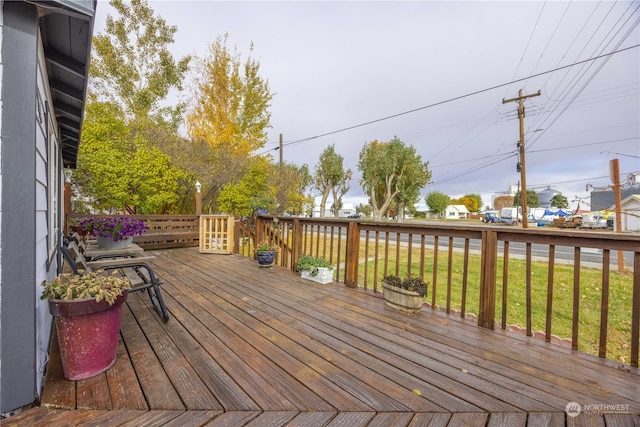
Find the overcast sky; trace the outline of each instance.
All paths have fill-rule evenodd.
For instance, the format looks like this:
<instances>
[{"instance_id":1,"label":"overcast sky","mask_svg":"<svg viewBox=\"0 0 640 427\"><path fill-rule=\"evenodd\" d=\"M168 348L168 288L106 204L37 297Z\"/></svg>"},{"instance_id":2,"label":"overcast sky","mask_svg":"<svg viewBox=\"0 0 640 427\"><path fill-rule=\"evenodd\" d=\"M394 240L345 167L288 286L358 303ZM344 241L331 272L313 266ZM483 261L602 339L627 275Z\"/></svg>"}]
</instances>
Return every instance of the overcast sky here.
<instances>
[{"instance_id":1,"label":"overcast sky","mask_svg":"<svg viewBox=\"0 0 640 427\"><path fill-rule=\"evenodd\" d=\"M373 140L387 141L395 136L415 147L432 172L432 182L421 192L440 191L456 198L466 193L482 193L484 205L491 205L491 196L519 183L520 175L516 170L519 129L515 102L503 103L503 99L542 92L526 100L525 135L527 188L541 190L551 185L570 200L587 196L586 186L605 187L609 184L609 161L618 157L623 181L629 173L640 172L640 23L640 1L519 2L454 1L294 2L150 1L150 6L171 25L178 26L172 51L176 60L188 54L203 55L216 37L228 32L230 48L235 45L244 60L249 54L250 43L254 44L253 58L261 63L260 73L274 93L269 143L260 153L271 152L277 160L279 133L284 135L284 161L308 165L313 170L322 151L332 143L355 174L347 202L366 202L359 182L358 155L364 144ZM113 12L106 1L99 0L94 33L103 32L106 15ZM563 67L622 49L628 50L571 67Z\"/></svg>"}]
</instances>

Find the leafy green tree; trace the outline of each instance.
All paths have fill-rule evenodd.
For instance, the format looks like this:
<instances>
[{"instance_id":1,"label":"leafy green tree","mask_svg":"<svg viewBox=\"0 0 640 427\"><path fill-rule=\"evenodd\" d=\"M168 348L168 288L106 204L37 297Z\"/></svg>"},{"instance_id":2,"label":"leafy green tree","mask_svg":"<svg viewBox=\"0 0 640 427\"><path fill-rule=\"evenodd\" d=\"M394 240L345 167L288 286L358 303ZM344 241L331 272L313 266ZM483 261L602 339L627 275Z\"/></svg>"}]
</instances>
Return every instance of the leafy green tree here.
<instances>
[{"instance_id":1,"label":"leafy green tree","mask_svg":"<svg viewBox=\"0 0 640 427\"><path fill-rule=\"evenodd\" d=\"M564 209L569 207L569 203L567 198L564 195L560 194L556 194L551 198L550 202L551 206L559 208Z\"/></svg>"},{"instance_id":2,"label":"leafy green tree","mask_svg":"<svg viewBox=\"0 0 640 427\"><path fill-rule=\"evenodd\" d=\"M427 194L425 198L426 205L428 206L430 211L438 215L442 213L450 203L450 197L442 192L436 191L432 191Z\"/></svg>"},{"instance_id":3,"label":"leafy green tree","mask_svg":"<svg viewBox=\"0 0 640 427\"><path fill-rule=\"evenodd\" d=\"M417 153L414 147L410 146L404 148L401 153L400 162L403 166L402 178L399 182L398 186L399 190L397 194L394 198L396 209L396 216L399 221L404 221L404 216L405 208L408 208L410 212L414 212L414 208L420 197L420 191L429 181L431 177L431 173L428 169L428 162L423 163L420 156Z\"/></svg>"},{"instance_id":4,"label":"leafy green tree","mask_svg":"<svg viewBox=\"0 0 640 427\"><path fill-rule=\"evenodd\" d=\"M373 141L365 145L360 153L358 167L362 174L361 185L370 198L373 210L373 215L376 220L381 220L383 215L387 214L394 201L404 203L412 199L418 190L429 182L431 174L428 168L428 163L423 163L420 156L416 154L415 147L407 146L395 136L390 142L383 142Z\"/></svg>"},{"instance_id":5,"label":"leafy green tree","mask_svg":"<svg viewBox=\"0 0 640 427\"><path fill-rule=\"evenodd\" d=\"M108 103L89 103L87 107L83 130L83 141L80 145L78 161L83 167L78 169L75 180L85 196L90 197L92 208L104 211L126 211L130 213L159 213L172 212L173 207L178 198L178 184L184 173L172 166L170 158L140 136L131 138L131 133L120 110L116 105Z\"/></svg>"},{"instance_id":6,"label":"leafy green tree","mask_svg":"<svg viewBox=\"0 0 640 427\"><path fill-rule=\"evenodd\" d=\"M372 213L372 209L370 205L365 205L361 203L356 208L356 213L358 213L366 217L370 217Z\"/></svg>"},{"instance_id":7,"label":"leafy green tree","mask_svg":"<svg viewBox=\"0 0 640 427\"><path fill-rule=\"evenodd\" d=\"M265 209L274 214L279 215L288 212L296 215L303 213L305 205L312 203L312 198L304 193L309 184L311 179L306 165L299 167L293 164L285 163L282 168L278 165L271 163L269 157L256 156L245 174L232 183L227 184L223 187L217 200L218 210L231 214L243 216L251 216L258 209Z\"/></svg>"},{"instance_id":8,"label":"leafy green tree","mask_svg":"<svg viewBox=\"0 0 640 427\"><path fill-rule=\"evenodd\" d=\"M527 190L527 207L532 208L539 207L539 198L537 193L533 190ZM522 206L522 195L520 190L514 195L513 206Z\"/></svg>"},{"instance_id":9,"label":"leafy green tree","mask_svg":"<svg viewBox=\"0 0 640 427\"><path fill-rule=\"evenodd\" d=\"M352 174L351 170L344 170L344 158L335 151L335 147L332 143L321 154L313 176L313 186L321 193L320 210L320 217L325 217L325 208L327 201L329 195L333 192L334 200L334 206L339 203L342 197L349 190L349 184ZM337 212L334 208L334 215L337 216Z\"/></svg>"},{"instance_id":10,"label":"leafy green tree","mask_svg":"<svg viewBox=\"0 0 640 427\"><path fill-rule=\"evenodd\" d=\"M244 216L252 216L256 208L266 208L269 206L276 206L276 191L275 187L269 185L270 167L265 157L258 157L248 171L238 182L226 184L221 191L217 201L220 210L228 214ZM264 206L257 206L256 201L260 201Z\"/></svg>"},{"instance_id":11,"label":"leafy green tree","mask_svg":"<svg viewBox=\"0 0 640 427\"><path fill-rule=\"evenodd\" d=\"M266 129L270 127L271 114L268 110L273 95L270 91L268 81L259 76L260 66L259 62L251 58L242 63L241 56L235 49L232 53L226 45L228 36L226 33L209 46L208 57L198 58L195 71L195 76L191 90L192 94L187 113L187 130L190 137L197 141L204 141L214 147L223 146L229 147L236 153L245 155L264 146L267 141ZM253 51L252 45L249 52Z\"/></svg>"},{"instance_id":12,"label":"leafy green tree","mask_svg":"<svg viewBox=\"0 0 640 427\"><path fill-rule=\"evenodd\" d=\"M287 212L293 215L299 215L305 212L305 207L313 203L313 197L309 194L307 190L311 185L312 179L307 164L300 166L290 163L284 163L283 168L277 167L277 172L274 178L278 180L280 206L277 212L280 214ZM275 167L272 171L276 172Z\"/></svg>"},{"instance_id":13,"label":"leafy green tree","mask_svg":"<svg viewBox=\"0 0 640 427\"><path fill-rule=\"evenodd\" d=\"M148 126L148 121L176 129L180 123L183 106L179 104L173 107L163 106L162 102L173 88L181 90L183 80L191 58L187 56L176 62L168 48L174 41L174 35L177 30L177 26L169 26L164 19L155 16L146 0L132 0L126 3L122 0L110 0L110 5L119 13L119 17L107 16L105 30L106 34L95 35L92 42L94 50L90 66L90 93L100 101L107 101L118 105L125 114L127 121L137 122L135 131Z\"/></svg>"},{"instance_id":14,"label":"leafy green tree","mask_svg":"<svg viewBox=\"0 0 640 427\"><path fill-rule=\"evenodd\" d=\"M188 68L189 56L176 63L168 49L178 28L166 24L163 19L155 16L145 0L134 0L126 4L121 0L111 0L111 4L118 13L118 17L108 16L104 34L94 36L89 78L89 93L78 159L76 182L80 194L90 200L91 207L106 211L126 211L132 213L175 213L181 194L186 193L182 187L188 174L176 167L171 158L156 145L156 141L168 136L171 140L176 136L181 114L181 106L167 107L162 105L171 89L181 89L182 80Z\"/></svg>"},{"instance_id":15,"label":"leafy green tree","mask_svg":"<svg viewBox=\"0 0 640 427\"><path fill-rule=\"evenodd\" d=\"M332 189L333 203L334 209L334 216L337 217L339 216L339 210L343 207L342 199L345 194L349 191L351 178L352 178L352 171L349 169L347 169L342 177L337 184Z\"/></svg>"}]
</instances>

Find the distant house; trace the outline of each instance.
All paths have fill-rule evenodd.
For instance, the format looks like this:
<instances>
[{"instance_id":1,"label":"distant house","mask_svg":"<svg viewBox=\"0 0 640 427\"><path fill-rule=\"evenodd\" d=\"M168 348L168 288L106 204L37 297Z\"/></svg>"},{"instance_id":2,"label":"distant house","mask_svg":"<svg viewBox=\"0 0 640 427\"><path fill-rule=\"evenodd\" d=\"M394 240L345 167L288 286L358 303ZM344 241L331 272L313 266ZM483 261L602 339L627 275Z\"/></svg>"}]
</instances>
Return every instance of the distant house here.
<instances>
[{"instance_id":1,"label":"distant house","mask_svg":"<svg viewBox=\"0 0 640 427\"><path fill-rule=\"evenodd\" d=\"M622 231L640 231L640 195L634 194L625 198L621 203L621 227ZM615 204L609 208L610 211L615 212Z\"/></svg>"},{"instance_id":2,"label":"distant house","mask_svg":"<svg viewBox=\"0 0 640 427\"><path fill-rule=\"evenodd\" d=\"M339 218L346 218L356 213L356 210L352 203L344 203L342 208L339 210L338 215ZM325 205L325 217L334 217L332 209L332 203L330 202ZM316 205L313 209L313 217L320 218L320 207Z\"/></svg>"},{"instance_id":3,"label":"distant house","mask_svg":"<svg viewBox=\"0 0 640 427\"><path fill-rule=\"evenodd\" d=\"M606 209L615 203L615 194L613 190L607 190L603 191L592 191L590 194L590 201L591 209L598 210ZM635 178L630 186L621 188L621 197L626 200L629 196L636 195L640 195L640 184L637 183L640 178Z\"/></svg>"},{"instance_id":4,"label":"distant house","mask_svg":"<svg viewBox=\"0 0 640 427\"><path fill-rule=\"evenodd\" d=\"M469 218L469 212L466 207L467 206L461 205L448 205L445 210L445 219L465 219Z\"/></svg>"}]
</instances>

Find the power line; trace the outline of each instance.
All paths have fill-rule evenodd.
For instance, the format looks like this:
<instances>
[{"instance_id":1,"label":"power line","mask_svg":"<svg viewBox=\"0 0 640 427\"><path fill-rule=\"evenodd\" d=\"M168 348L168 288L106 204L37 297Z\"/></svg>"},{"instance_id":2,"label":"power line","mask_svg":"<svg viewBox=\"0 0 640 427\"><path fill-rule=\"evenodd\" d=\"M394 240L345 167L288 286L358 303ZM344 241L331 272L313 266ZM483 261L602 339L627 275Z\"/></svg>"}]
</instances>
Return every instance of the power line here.
<instances>
[{"instance_id":1,"label":"power line","mask_svg":"<svg viewBox=\"0 0 640 427\"><path fill-rule=\"evenodd\" d=\"M460 177L477 171L504 161L509 159L517 155L516 153L511 153L506 155L499 159L488 163L483 164L471 169L464 172L458 173L449 177L444 178L438 181L435 181L429 184L439 184L456 179Z\"/></svg>"},{"instance_id":2,"label":"power line","mask_svg":"<svg viewBox=\"0 0 640 427\"><path fill-rule=\"evenodd\" d=\"M545 0L539 13L535 23L524 50L517 67L513 75L512 80L516 76L518 72L532 40L537 28L545 8L547 3ZM508 92L509 92L510 88L508 88L505 93L504 98ZM534 69L535 71L535 66Z\"/></svg>"},{"instance_id":3,"label":"power line","mask_svg":"<svg viewBox=\"0 0 640 427\"><path fill-rule=\"evenodd\" d=\"M589 143L585 143L567 146L550 148L546 149L533 150L527 151L530 153L534 153L560 150L574 148L579 148L594 145L606 144L609 143L626 141L633 140L639 140L639 137L633 137L629 138L619 139L604 141Z\"/></svg>"},{"instance_id":4,"label":"power line","mask_svg":"<svg viewBox=\"0 0 640 427\"><path fill-rule=\"evenodd\" d=\"M640 43L628 47L570 64L539 73L526 77L497 85L444 100L424 106L380 118L317 135L293 141L283 144L283 146L290 146L299 144L320 138L373 124L416 112L462 99L490 91L529 79L537 77L593 61L603 58L612 56L612 55L640 47ZM266 151L273 151L278 148L274 148Z\"/></svg>"},{"instance_id":5,"label":"power line","mask_svg":"<svg viewBox=\"0 0 640 427\"><path fill-rule=\"evenodd\" d=\"M569 184L579 182L592 181L602 179L607 179L611 178L607 175L603 176L593 177L587 178L583 178L571 180L564 181L560 181L549 183L532 185L530 188L544 188L562 184ZM494 190L492 191L487 191L482 193L500 193L501 190ZM621 175L627 175L632 174L638 172L625 172Z\"/></svg>"},{"instance_id":6,"label":"power line","mask_svg":"<svg viewBox=\"0 0 640 427\"><path fill-rule=\"evenodd\" d=\"M593 73L589 76L582 86L578 88L576 93L555 117L547 125L547 121L560 105L559 103L553 107L546 117L540 114L540 120L534 120L532 124L532 128L542 128L543 130L529 143L529 147L536 143L541 137L563 114L566 110L575 100L595 77L607 63L611 56L607 56L596 68ZM586 75L589 70L596 63L591 63L586 66L586 62L578 73L582 72L581 76L572 78L573 84L565 88L566 93L560 97L562 102L576 86L582 78ZM617 43L613 49L617 49L628 37L640 22L640 17L634 23ZM602 48L601 52L613 41L613 37L615 37L631 19L633 15L640 7L639 5L631 14L614 35ZM607 36L613 31L613 27L607 35ZM630 5L627 10L632 6ZM623 18L621 17L618 22ZM600 45L605 41L603 40Z\"/></svg>"}]
</instances>

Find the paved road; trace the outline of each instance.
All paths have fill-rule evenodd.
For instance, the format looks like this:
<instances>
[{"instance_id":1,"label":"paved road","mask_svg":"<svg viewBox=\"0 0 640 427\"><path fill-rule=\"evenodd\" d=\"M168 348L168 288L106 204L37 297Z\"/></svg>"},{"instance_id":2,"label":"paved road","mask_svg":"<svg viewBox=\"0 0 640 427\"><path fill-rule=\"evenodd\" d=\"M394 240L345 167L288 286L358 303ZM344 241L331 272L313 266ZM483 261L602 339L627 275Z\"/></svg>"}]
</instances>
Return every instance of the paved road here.
<instances>
[{"instance_id":1,"label":"paved road","mask_svg":"<svg viewBox=\"0 0 640 427\"><path fill-rule=\"evenodd\" d=\"M602 251L594 248L583 248L581 251L581 261L582 265L601 268L602 262ZM556 246L555 255L556 263L573 263L574 253L574 248L565 246ZM532 244L532 256L534 260L548 261L548 257L549 245ZM511 242L509 246L509 257L524 258L526 249L525 243L515 242ZM481 247L481 240L470 240L470 250L475 253L480 253ZM625 266L633 266L633 252L624 252L624 260ZM464 239L458 238L454 238L454 250L462 250L464 247ZM448 249L448 238L440 238L439 243L440 249ZM617 267L618 259L617 252L613 252L610 259L611 265ZM426 237L426 245L432 247L433 245L433 237ZM405 235L401 235L400 239L402 243L407 244L409 238ZM503 242L499 242L499 253L503 254ZM414 247L418 247L420 243L416 243L414 238ZM396 236L391 236L393 242Z\"/></svg>"},{"instance_id":2,"label":"paved road","mask_svg":"<svg viewBox=\"0 0 640 427\"><path fill-rule=\"evenodd\" d=\"M588 267L601 268L602 264L602 252L600 249L584 247L581 251L581 264ZM561 263L572 264L574 256L574 248L571 246L556 246L555 251L555 263ZM548 256L549 246L541 244L532 244L532 256L535 261L548 261ZM526 243L511 242L509 246L509 256L516 258L525 258ZM633 252L627 251L623 253L624 263L626 268L633 267ZM474 253L480 253L481 247L481 240L470 240L470 250ZM618 251L613 251L610 255L610 268L617 268L618 260ZM454 238L454 250L462 251L464 247L464 239L458 238ZM440 249L448 249L448 238L440 238L439 245ZM429 247L433 247L433 237L427 236L425 244ZM400 238L402 243L407 244L408 240L407 235L401 234ZM501 255L503 251L503 242L499 242L499 251ZM390 236L391 242L395 242L395 232ZM419 244L414 237L414 247L419 247ZM435 223L430 221L419 221L423 224ZM365 231L361 231L361 239L365 238ZM442 224L442 222L435 222L437 224ZM487 227L494 226L489 224Z\"/></svg>"}]
</instances>

